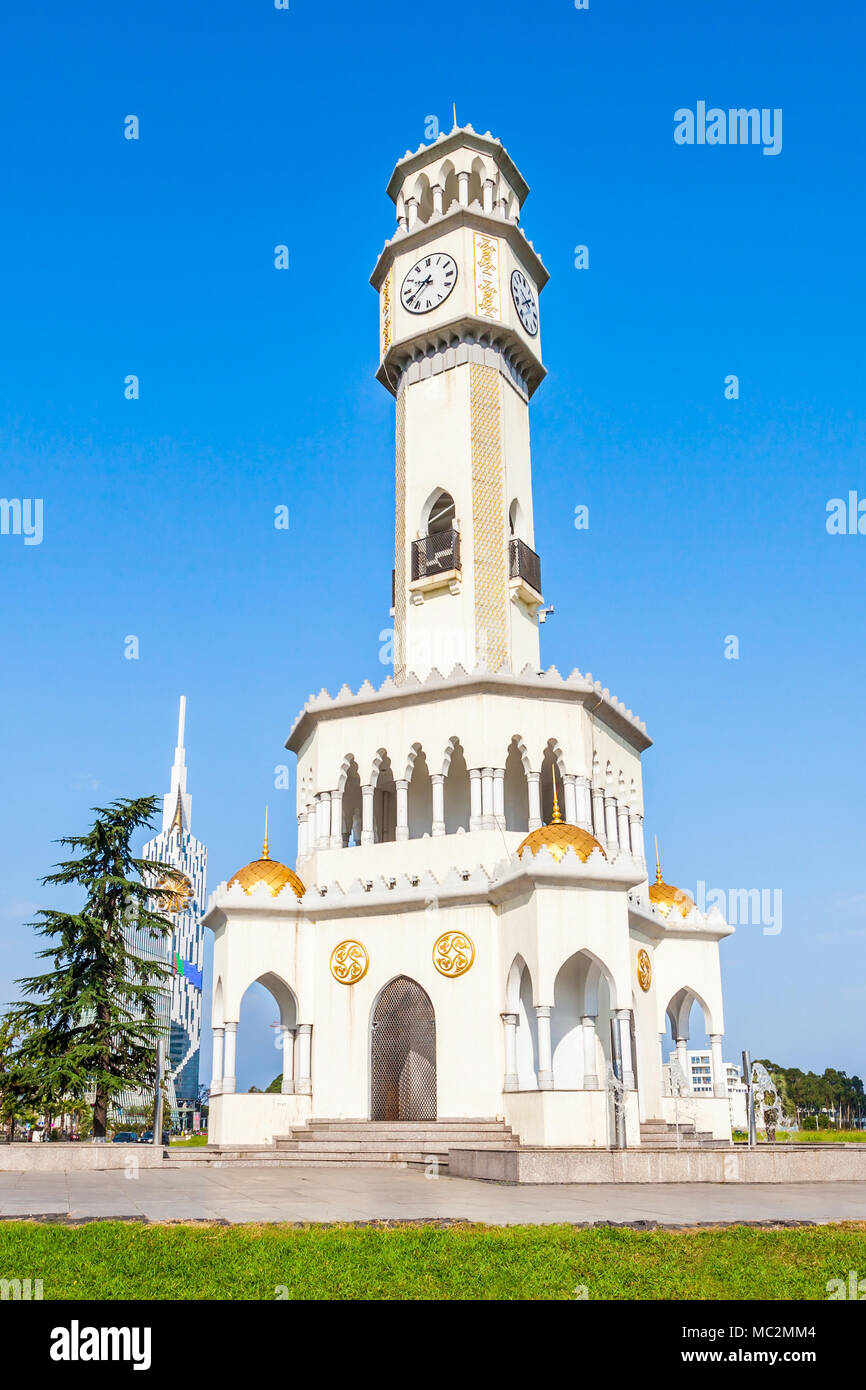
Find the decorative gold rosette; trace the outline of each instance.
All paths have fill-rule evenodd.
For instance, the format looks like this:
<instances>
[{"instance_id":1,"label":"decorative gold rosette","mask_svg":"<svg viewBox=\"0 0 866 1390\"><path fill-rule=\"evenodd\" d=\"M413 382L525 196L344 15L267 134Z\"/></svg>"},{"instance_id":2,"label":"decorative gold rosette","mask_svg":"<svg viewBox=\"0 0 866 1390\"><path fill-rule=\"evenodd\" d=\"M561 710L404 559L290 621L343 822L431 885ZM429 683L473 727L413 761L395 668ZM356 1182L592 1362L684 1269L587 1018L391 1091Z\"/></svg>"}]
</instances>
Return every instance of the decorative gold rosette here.
<instances>
[{"instance_id":1,"label":"decorative gold rosette","mask_svg":"<svg viewBox=\"0 0 866 1390\"><path fill-rule=\"evenodd\" d=\"M649 991L652 980L652 967L650 957L647 951L642 947L637 954L637 976L641 989L645 992Z\"/></svg>"},{"instance_id":2,"label":"decorative gold rosette","mask_svg":"<svg viewBox=\"0 0 866 1390\"><path fill-rule=\"evenodd\" d=\"M156 905L156 911L161 914L174 916L183 913L191 903L193 894L192 885L186 875L179 871L173 871L160 875L155 885L158 890L168 890L160 892Z\"/></svg>"},{"instance_id":3,"label":"decorative gold rosette","mask_svg":"<svg viewBox=\"0 0 866 1390\"><path fill-rule=\"evenodd\" d=\"M330 968L333 978L340 983L350 986L362 979L368 969L369 959L366 949L360 942L353 940L344 940L335 947L330 958Z\"/></svg>"},{"instance_id":4,"label":"decorative gold rosette","mask_svg":"<svg viewBox=\"0 0 866 1390\"><path fill-rule=\"evenodd\" d=\"M456 978L470 969L475 957L475 948L473 942L465 933L455 931L442 934L437 940L433 949L433 962L438 972L450 978Z\"/></svg>"}]
</instances>

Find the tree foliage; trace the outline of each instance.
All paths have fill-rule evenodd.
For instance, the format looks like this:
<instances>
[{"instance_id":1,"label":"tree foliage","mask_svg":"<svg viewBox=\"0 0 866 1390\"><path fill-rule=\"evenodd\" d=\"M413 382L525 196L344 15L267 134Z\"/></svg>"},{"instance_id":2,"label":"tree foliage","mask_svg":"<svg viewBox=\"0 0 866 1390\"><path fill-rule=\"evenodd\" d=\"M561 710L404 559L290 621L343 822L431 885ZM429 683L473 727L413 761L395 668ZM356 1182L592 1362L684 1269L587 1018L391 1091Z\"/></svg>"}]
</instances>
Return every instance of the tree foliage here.
<instances>
[{"instance_id":1,"label":"tree foliage","mask_svg":"<svg viewBox=\"0 0 866 1390\"><path fill-rule=\"evenodd\" d=\"M58 864L43 884L80 886L85 900L79 912L42 909L32 927L51 942L38 956L51 962L48 973L17 980L27 998L13 1007L7 1021L17 1038L6 1063L7 1085L46 1111L56 1111L72 1102L92 1104L94 1138L105 1137L109 1103L126 1089L154 1087L156 1078L156 1044L166 1030L158 1015L158 994L171 973L168 967L144 953L173 929L170 921L152 908L170 903L172 887L156 887L156 876L173 876L172 867L132 856L131 839L141 828L152 825L158 798L118 799L105 808L94 808L95 821L86 835L65 837L58 842L72 850L74 857Z\"/></svg>"}]
</instances>

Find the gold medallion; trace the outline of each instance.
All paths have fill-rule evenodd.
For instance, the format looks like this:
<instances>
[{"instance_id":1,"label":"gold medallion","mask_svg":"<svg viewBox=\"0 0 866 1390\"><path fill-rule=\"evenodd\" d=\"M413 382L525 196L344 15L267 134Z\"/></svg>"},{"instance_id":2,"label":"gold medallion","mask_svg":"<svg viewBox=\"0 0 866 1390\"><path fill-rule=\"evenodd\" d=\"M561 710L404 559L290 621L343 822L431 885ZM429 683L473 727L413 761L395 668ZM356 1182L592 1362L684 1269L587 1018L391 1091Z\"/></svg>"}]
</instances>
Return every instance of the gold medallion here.
<instances>
[{"instance_id":1,"label":"gold medallion","mask_svg":"<svg viewBox=\"0 0 866 1390\"><path fill-rule=\"evenodd\" d=\"M642 947L637 954L637 976L641 989L645 992L649 991L652 980L652 967L650 957L647 951Z\"/></svg>"},{"instance_id":2,"label":"gold medallion","mask_svg":"<svg viewBox=\"0 0 866 1390\"><path fill-rule=\"evenodd\" d=\"M473 964L475 953L474 942L464 933L456 931L445 933L438 938L433 949L433 962L438 972L450 978L455 978L465 973Z\"/></svg>"},{"instance_id":3,"label":"gold medallion","mask_svg":"<svg viewBox=\"0 0 866 1390\"><path fill-rule=\"evenodd\" d=\"M362 979L368 969L369 959L367 951L361 943L353 940L345 940L335 947L330 958L330 968L333 978L340 983L350 986Z\"/></svg>"}]
</instances>

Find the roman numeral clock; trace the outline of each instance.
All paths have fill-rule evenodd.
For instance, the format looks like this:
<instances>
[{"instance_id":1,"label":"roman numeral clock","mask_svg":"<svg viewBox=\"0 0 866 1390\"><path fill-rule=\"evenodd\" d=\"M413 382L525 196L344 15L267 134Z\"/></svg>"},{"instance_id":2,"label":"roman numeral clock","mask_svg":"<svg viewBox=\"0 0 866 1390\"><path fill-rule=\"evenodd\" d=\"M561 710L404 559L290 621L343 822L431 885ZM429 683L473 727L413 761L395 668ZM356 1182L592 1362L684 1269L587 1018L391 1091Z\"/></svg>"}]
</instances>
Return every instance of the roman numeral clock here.
<instances>
[{"instance_id":1,"label":"roman numeral clock","mask_svg":"<svg viewBox=\"0 0 866 1390\"><path fill-rule=\"evenodd\" d=\"M377 379L396 397L396 530L394 596L395 678L399 683L409 670L422 677L435 667L444 673L458 663L471 670L481 660L492 670L539 665L538 610L542 603L533 528L528 402L545 374L541 359L538 296L549 276L520 226L520 210L529 188L498 139L459 127L399 161L387 187L397 211L397 230L383 249L371 279L380 296L380 362Z\"/></svg>"}]
</instances>

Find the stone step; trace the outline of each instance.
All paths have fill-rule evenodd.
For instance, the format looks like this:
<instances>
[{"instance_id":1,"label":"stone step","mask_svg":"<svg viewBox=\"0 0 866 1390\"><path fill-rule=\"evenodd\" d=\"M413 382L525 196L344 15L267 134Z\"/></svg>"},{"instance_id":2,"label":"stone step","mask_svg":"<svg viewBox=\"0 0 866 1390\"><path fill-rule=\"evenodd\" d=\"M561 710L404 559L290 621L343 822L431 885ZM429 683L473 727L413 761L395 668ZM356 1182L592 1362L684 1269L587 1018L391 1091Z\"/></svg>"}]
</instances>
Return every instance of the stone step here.
<instances>
[{"instance_id":1,"label":"stone step","mask_svg":"<svg viewBox=\"0 0 866 1390\"><path fill-rule=\"evenodd\" d=\"M324 1139L311 1136L302 1141L280 1141L275 1147L279 1154L294 1153L327 1152L348 1154L390 1152L408 1150L445 1154L452 1148L493 1149L515 1149L519 1147L518 1141L512 1136L494 1139L488 1138L454 1141L435 1136L428 1139L423 1136L402 1137L396 1136L376 1140L334 1139Z\"/></svg>"},{"instance_id":2,"label":"stone step","mask_svg":"<svg viewBox=\"0 0 866 1390\"><path fill-rule=\"evenodd\" d=\"M423 1142L435 1140L445 1143L464 1143L468 1141L483 1140L498 1141L515 1137L511 1130L459 1130L430 1128L407 1131L384 1126L374 1131L361 1131L353 1129L313 1129L295 1128L288 1135L276 1137L276 1143L316 1141L333 1141L363 1143L373 1143L392 1139L399 1142Z\"/></svg>"},{"instance_id":3,"label":"stone step","mask_svg":"<svg viewBox=\"0 0 866 1390\"><path fill-rule=\"evenodd\" d=\"M365 1120L343 1120L311 1120L303 1126L293 1126L293 1132L299 1129L320 1132L328 1130L349 1131L374 1134L386 1131L391 1131L409 1134L431 1130L446 1132L497 1132L510 1131L510 1127L502 1121L443 1120L433 1121L388 1121L376 1122Z\"/></svg>"}]
</instances>

